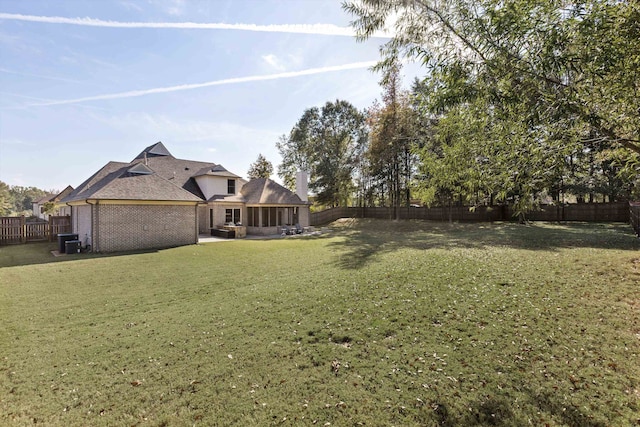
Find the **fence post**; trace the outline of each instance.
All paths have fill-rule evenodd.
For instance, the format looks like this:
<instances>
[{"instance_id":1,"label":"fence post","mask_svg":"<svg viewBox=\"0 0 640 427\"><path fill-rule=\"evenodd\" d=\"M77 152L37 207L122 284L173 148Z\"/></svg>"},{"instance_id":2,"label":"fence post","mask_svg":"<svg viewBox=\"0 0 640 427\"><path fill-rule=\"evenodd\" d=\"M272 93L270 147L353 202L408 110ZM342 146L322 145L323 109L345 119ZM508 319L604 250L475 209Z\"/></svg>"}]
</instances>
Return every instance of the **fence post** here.
<instances>
[{"instance_id":1,"label":"fence post","mask_svg":"<svg viewBox=\"0 0 640 427\"><path fill-rule=\"evenodd\" d=\"M23 244L26 243L27 239L26 226L26 220L25 215L21 215L20 223L21 237L21 241Z\"/></svg>"}]
</instances>

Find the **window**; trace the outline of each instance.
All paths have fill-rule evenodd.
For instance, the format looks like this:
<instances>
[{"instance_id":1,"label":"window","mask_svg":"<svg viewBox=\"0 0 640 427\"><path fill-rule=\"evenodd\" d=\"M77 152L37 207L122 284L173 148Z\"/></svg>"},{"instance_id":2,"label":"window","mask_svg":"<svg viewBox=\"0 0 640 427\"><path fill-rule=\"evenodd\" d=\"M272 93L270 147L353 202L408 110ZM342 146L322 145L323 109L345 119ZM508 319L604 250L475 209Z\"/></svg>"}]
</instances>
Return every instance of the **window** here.
<instances>
[{"instance_id":1,"label":"window","mask_svg":"<svg viewBox=\"0 0 640 427\"><path fill-rule=\"evenodd\" d=\"M255 207L248 207L247 210L248 216L246 220L248 226L258 227L260 226L259 217L259 209L261 208Z\"/></svg>"},{"instance_id":2,"label":"window","mask_svg":"<svg viewBox=\"0 0 640 427\"><path fill-rule=\"evenodd\" d=\"M277 209L277 224L275 225L282 226L284 223L284 218L283 220L284 214L284 209L280 208L281 209Z\"/></svg>"},{"instance_id":3,"label":"window","mask_svg":"<svg viewBox=\"0 0 640 427\"><path fill-rule=\"evenodd\" d=\"M228 194L236 194L235 185L235 180L233 179L228 179Z\"/></svg>"},{"instance_id":4,"label":"window","mask_svg":"<svg viewBox=\"0 0 640 427\"><path fill-rule=\"evenodd\" d=\"M277 208L273 207L269 208L270 207L262 207L262 227L272 227L277 225Z\"/></svg>"},{"instance_id":5,"label":"window","mask_svg":"<svg viewBox=\"0 0 640 427\"><path fill-rule=\"evenodd\" d=\"M210 228L214 228L214 211L213 209L209 209L209 226Z\"/></svg>"},{"instance_id":6,"label":"window","mask_svg":"<svg viewBox=\"0 0 640 427\"><path fill-rule=\"evenodd\" d=\"M293 225L298 223L298 207L292 207L280 208L274 207L247 207L246 225L252 227L270 227L288 225ZM233 214L227 209L227 218L230 218ZM237 216L235 221L238 221Z\"/></svg>"},{"instance_id":7,"label":"window","mask_svg":"<svg viewBox=\"0 0 640 427\"><path fill-rule=\"evenodd\" d=\"M270 212L269 225L273 227L274 226L278 225L277 222L277 208L273 207L269 208Z\"/></svg>"},{"instance_id":8,"label":"window","mask_svg":"<svg viewBox=\"0 0 640 427\"><path fill-rule=\"evenodd\" d=\"M238 208L234 209L226 209L225 212L225 223L232 223L234 224L241 223L241 210Z\"/></svg>"}]
</instances>

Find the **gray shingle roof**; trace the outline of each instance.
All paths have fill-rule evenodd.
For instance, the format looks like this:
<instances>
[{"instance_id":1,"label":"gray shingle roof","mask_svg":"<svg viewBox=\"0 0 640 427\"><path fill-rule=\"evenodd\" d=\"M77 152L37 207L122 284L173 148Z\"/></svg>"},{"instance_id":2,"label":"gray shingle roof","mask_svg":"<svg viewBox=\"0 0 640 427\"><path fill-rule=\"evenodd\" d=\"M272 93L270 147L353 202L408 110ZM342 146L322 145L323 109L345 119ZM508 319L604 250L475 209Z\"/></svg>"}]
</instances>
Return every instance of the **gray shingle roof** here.
<instances>
[{"instance_id":1,"label":"gray shingle roof","mask_svg":"<svg viewBox=\"0 0 640 427\"><path fill-rule=\"evenodd\" d=\"M35 200L33 200L33 203L42 204L50 201L56 196L55 194L47 193L46 194Z\"/></svg>"},{"instance_id":2,"label":"gray shingle roof","mask_svg":"<svg viewBox=\"0 0 640 427\"><path fill-rule=\"evenodd\" d=\"M125 171L93 194L93 198L100 199L136 200L177 201L191 201L195 202L202 201L202 199L164 179L156 174L132 174Z\"/></svg>"},{"instance_id":3,"label":"gray shingle roof","mask_svg":"<svg viewBox=\"0 0 640 427\"><path fill-rule=\"evenodd\" d=\"M156 173L200 198L204 200L204 196L201 191L194 178L207 173L200 172L222 167L214 163L177 159L167 149L162 142L158 142L148 147L147 147L133 159L131 163L144 163ZM223 176L238 177L228 172Z\"/></svg>"},{"instance_id":4,"label":"gray shingle roof","mask_svg":"<svg viewBox=\"0 0 640 427\"><path fill-rule=\"evenodd\" d=\"M243 186L240 192L248 205L261 204L286 205L307 205L308 203L301 200L299 196L277 183L267 178L260 178L251 180Z\"/></svg>"},{"instance_id":5,"label":"gray shingle roof","mask_svg":"<svg viewBox=\"0 0 640 427\"><path fill-rule=\"evenodd\" d=\"M226 177L239 178L239 176L228 171L221 165L214 165L213 167L209 166L205 167L201 169L192 176L197 177L206 175L213 176L219 176Z\"/></svg>"},{"instance_id":6,"label":"gray shingle roof","mask_svg":"<svg viewBox=\"0 0 640 427\"><path fill-rule=\"evenodd\" d=\"M55 201L58 201L62 199L71 193L74 189L73 187L69 185L56 196Z\"/></svg>"},{"instance_id":7,"label":"gray shingle roof","mask_svg":"<svg viewBox=\"0 0 640 427\"><path fill-rule=\"evenodd\" d=\"M128 166L128 163L116 162L109 162L94 174L82 183L66 197L61 202L69 202L89 199L94 193L96 191L108 184L110 180L115 178L116 172Z\"/></svg>"},{"instance_id":8,"label":"gray shingle roof","mask_svg":"<svg viewBox=\"0 0 640 427\"><path fill-rule=\"evenodd\" d=\"M242 179L218 164L180 159L173 157L160 141L159 142L146 148L131 163L110 162L75 189L62 202L68 202L92 199L127 200L190 201L204 201L204 197L194 177L209 175ZM238 195L222 195L213 197L208 201L220 201L253 204L292 205L307 205L297 195L270 179L261 178L252 180L244 184Z\"/></svg>"},{"instance_id":9,"label":"gray shingle roof","mask_svg":"<svg viewBox=\"0 0 640 427\"><path fill-rule=\"evenodd\" d=\"M177 159L172 156L147 157L147 164L155 173L204 200L204 196L194 179L198 172L204 168L213 168L217 164L211 163L187 160ZM145 162L139 159L135 162Z\"/></svg>"},{"instance_id":10,"label":"gray shingle roof","mask_svg":"<svg viewBox=\"0 0 640 427\"><path fill-rule=\"evenodd\" d=\"M149 174L133 173L129 172L136 163L130 163L110 162L84 182L67 197L63 201L68 202L92 199L127 200L189 201L202 201L201 197L195 195L165 178L156 172Z\"/></svg>"}]
</instances>

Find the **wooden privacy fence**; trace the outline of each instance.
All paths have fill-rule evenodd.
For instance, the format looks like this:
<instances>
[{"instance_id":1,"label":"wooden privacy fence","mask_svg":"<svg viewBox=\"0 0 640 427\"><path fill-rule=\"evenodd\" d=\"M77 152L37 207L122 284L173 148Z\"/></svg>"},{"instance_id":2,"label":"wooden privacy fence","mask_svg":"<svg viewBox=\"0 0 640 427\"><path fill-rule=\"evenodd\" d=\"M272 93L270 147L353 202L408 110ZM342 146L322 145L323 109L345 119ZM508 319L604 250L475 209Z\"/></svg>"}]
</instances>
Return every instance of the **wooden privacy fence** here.
<instances>
[{"instance_id":1,"label":"wooden privacy fence","mask_svg":"<svg viewBox=\"0 0 640 427\"><path fill-rule=\"evenodd\" d=\"M616 202L614 203L586 203L562 205L542 205L539 210L531 212L526 215L527 220L540 221L625 222L630 222L630 211L628 202ZM478 207L472 210L467 206L439 207L403 207L399 208L399 219L416 219L438 221L476 221L480 222L501 221L510 221L515 219L512 207L507 205L489 207L485 206ZM339 207L312 213L310 219L311 225L319 225L326 224L340 218L368 218L391 219L396 218L394 208L388 207Z\"/></svg>"},{"instance_id":2,"label":"wooden privacy fence","mask_svg":"<svg viewBox=\"0 0 640 427\"><path fill-rule=\"evenodd\" d=\"M638 237L640 237L640 202L630 202L630 221L635 232Z\"/></svg>"},{"instance_id":3,"label":"wooden privacy fence","mask_svg":"<svg viewBox=\"0 0 640 427\"><path fill-rule=\"evenodd\" d=\"M27 221L25 217L0 217L0 245L26 243L36 241L52 241L56 239L57 234L71 232L71 218L68 216L50 216L48 221L43 220L35 221Z\"/></svg>"}]
</instances>

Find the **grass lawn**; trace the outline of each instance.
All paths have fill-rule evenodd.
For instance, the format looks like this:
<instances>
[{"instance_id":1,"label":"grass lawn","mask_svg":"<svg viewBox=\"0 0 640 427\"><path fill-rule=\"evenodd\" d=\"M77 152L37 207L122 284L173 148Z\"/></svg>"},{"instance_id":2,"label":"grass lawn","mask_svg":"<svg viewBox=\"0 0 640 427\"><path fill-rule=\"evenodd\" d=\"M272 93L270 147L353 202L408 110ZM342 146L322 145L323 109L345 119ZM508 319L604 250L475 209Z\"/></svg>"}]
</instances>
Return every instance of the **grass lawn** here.
<instances>
[{"instance_id":1,"label":"grass lawn","mask_svg":"<svg viewBox=\"0 0 640 427\"><path fill-rule=\"evenodd\" d=\"M47 252L56 245L34 244L0 248L0 425L129 426L217 425L522 426L623 426L640 424L640 243L628 225L578 224L561 225L471 224L345 220L332 224L332 232L316 237L212 243L144 253L103 256L91 254L54 258Z\"/></svg>"}]
</instances>

